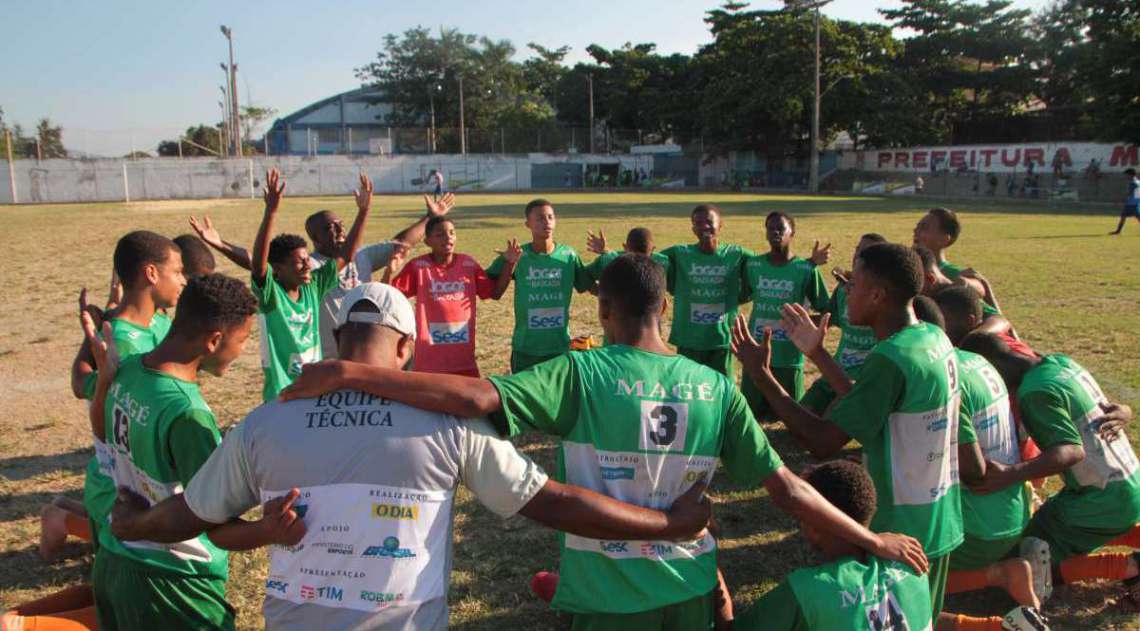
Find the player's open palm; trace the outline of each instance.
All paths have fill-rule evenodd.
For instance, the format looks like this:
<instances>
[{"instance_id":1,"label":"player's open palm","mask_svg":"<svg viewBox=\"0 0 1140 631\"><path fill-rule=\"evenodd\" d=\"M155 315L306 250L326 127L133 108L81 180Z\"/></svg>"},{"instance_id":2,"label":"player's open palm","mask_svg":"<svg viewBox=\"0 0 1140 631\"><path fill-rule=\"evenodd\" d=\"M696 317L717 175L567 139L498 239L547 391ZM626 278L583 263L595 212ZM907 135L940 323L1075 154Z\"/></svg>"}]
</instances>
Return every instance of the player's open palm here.
<instances>
[{"instance_id":1,"label":"player's open palm","mask_svg":"<svg viewBox=\"0 0 1140 631\"><path fill-rule=\"evenodd\" d=\"M267 213L274 213L278 210L280 202L284 194L285 186L285 182L278 169L270 169L266 175L266 184L263 188L263 197L266 207Z\"/></svg>"},{"instance_id":2,"label":"player's open palm","mask_svg":"<svg viewBox=\"0 0 1140 631\"><path fill-rule=\"evenodd\" d=\"M503 257L506 262L512 265L517 264L522 255L522 249L517 239L508 239L505 249L494 251L498 254Z\"/></svg>"},{"instance_id":3,"label":"player's open palm","mask_svg":"<svg viewBox=\"0 0 1140 631\"><path fill-rule=\"evenodd\" d=\"M768 370L770 361L772 332L770 328L765 327L762 341L757 341L752 335L745 316L741 313L735 320L732 331L731 347L734 355L740 360L746 375L756 375Z\"/></svg>"},{"instance_id":4,"label":"player's open palm","mask_svg":"<svg viewBox=\"0 0 1140 631\"><path fill-rule=\"evenodd\" d=\"M920 543L912 537L906 535L891 533L881 533L877 536L881 543L876 550L872 551L875 556L886 559L898 561L908 565L920 574L925 574L929 569L929 562Z\"/></svg>"},{"instance_id":5,"label":"player's open palm","mask_svg":"<svg viewBox=\"0 0 1140 631\"><path fill-rule=\"evenodd\" d=\"M830 321L830 314L824 314L818 326L813 321L810 314L802 304L784 304L781 308L781 326L790 341L803 353L808 354L821 347Z\"/></svg>"},{"instance_id":6,"label":"player's open palm","mask_svg":"<svg viewBox=\"0 0 1140 631\"><path fill-rule=\"evenodd\" d=\"M588 250L596 254L600 255L605 253L607 248L607 242L604 234L604 230L599 229L597 236L591 231L587 231L587 246Z\"/></svg>"},{"instance_id":7,"label":"player's open palm","mask_svg":"<svg viewBox=\"0 0 1140 631\"><path fill-rule=\"evenodd\" d=\"M827 264L830 259L831 244L827 243L821 247L819 241L815 241L810 260L812 264L818 267Z\"/></svg>"},{"instance_id":8,"label":"player's open palm","mask_svg":"<svg viewBox=\"0 0 1140 631\"><path fill-rule=\"evenodd\" d=\"M194 232L207 244L215 248L223 248L223 242L219 232L214 226L209 216L203 216L201 222L195 216L190 216L189 223Z\"/></svg>"},{"instance_id":9,"label":"player's open palm","mask_svg":"<svg viewBox=\"0 0 1140 631\"><path fill-rule=\"evenodd\" d=\"M455 202L455 195L449 192L444 195L438 200L433 200L429 195L424 195L424 201L429 215L435 217L441 217L447 215L454 206Z\"/></svg>"},{"instance_id":10,"label":"player's open palm","mask_svg":"<svg viewBox=\"0 0 1140 631\"><path fill-rule=\"evenodd\" d=\"M363 211L370 209L373 192L373 184L371 180L364 172L359 173L359 187L353 191L354 200L357 206L358 210Z\"/></svg>"}]
</instances>

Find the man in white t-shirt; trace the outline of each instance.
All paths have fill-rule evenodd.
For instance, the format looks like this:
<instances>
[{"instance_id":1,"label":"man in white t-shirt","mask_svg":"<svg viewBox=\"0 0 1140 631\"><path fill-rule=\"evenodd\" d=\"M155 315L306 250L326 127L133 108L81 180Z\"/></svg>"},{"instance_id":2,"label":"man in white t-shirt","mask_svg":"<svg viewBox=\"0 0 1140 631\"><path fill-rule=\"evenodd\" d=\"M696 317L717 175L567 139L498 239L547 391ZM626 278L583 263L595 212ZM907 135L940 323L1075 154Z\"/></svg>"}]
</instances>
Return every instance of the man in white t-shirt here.
<instances>
[{"instance_id":1,"label":"man in white t-shirt","mask_svg":"<svg viewBox=\"0 0 1140 631\"><path fill-rule=\"evenodd\" d=\"M692 488L666 513L629 505L591 491L550 480L538 466L497 435L485 419L455 419L350 389L305 399L264 403L232 430L182 493L148 509L144 499L122 493L111 518L115 535L127 540L178 541L233 519L268 498L297 494L289 519L302 518L306 532L296 545L273 547L263 608L268 629L363 628L434 630L448 627L447 591L452 551L452 515L456 487L462 483L487 507L503 518L519 513L551 527L598 539L681 539L702 531L710 514L699 485ZM341 358L395 369L406 364L414 352L415 316L409 301L390 285L366 282L347 293L336 320Z\"/></svg>"},{"instance_id":2,"label":"man in white t-shirt","mask_svg":"<svg viewBox=\"0 0 1140 631\"><path fill-rule=\"evenodd\" d=\"M434 200L424 195L426 213L414 223L397 233L391 240L379 242L359 248L353 258L339 271L340 287L325 294L320 308L319 323L322 357L326 359L337 359L337 345L332 333L335 316L346 293L359 284L370 281L374 272L378 277L396 255L403 255L424 239L426 222L434 216L445 216L454 205L454 195L448 194ZM315 270L330 260L345 258L344 252L349 239L342 220L331 210L318 210L305 220L305 230L313 245L310 257L311 268ZM247 249L224 240L209 218L204 216L201 221L191 216L190 225L204 242L244 269L250 270L250 257Z\"/></svg>"}]
</instances>

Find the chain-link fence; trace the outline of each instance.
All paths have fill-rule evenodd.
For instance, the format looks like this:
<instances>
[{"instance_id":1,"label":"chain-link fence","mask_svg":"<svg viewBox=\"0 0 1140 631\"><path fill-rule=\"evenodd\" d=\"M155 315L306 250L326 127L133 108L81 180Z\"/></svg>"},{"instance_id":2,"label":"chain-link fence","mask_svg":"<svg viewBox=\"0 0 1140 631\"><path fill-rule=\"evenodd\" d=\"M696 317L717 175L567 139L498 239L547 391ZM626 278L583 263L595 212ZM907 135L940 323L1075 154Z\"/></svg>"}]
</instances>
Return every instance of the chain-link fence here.
<instances>
[{"instance_id":1,"label":"chain-link fence","mask_svg":"<svg viewBox=\"0 0 1140 631\"><path fill-rule=\"evenodd\" d=\"M635 145L664 143L667 139L635 129L613 129L603 126L595 128L592 139L589 127L570 127L548 126L525 128L466 128L462 131L456 127L393 127L353 124L347 125L296 126L292 125L269 131L264 142L257 146L260 152L272 155L315 155L408 154L488 154L559 153L630 154Z\"/></svg>"}]
</instances>

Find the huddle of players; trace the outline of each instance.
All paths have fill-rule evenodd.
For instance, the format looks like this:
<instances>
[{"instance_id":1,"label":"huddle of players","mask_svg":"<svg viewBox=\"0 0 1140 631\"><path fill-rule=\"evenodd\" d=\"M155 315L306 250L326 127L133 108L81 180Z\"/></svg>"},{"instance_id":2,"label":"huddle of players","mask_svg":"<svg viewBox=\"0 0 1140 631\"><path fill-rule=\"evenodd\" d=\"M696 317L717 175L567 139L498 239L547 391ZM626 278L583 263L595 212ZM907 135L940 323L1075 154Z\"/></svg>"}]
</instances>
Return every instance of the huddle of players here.
<instances>
[{"instance_id":1,"label":"huddle of players","mask_svg":"<svg viewBox=\"0 0 1140 631\"><path fill-rule=\"evenodd\" d=\"M193 377L199 368L219 375L239 353L256 311L261 319L267 401L292 380L287 396L314 396L349 384L381 397L463 417L486 416L506 435L535 429L560 436L561 480L637 505L666 509L695 481L708 482L719 459L739 481L766 485L775 502L801 520L804 534L830 561L826 565L799 570L735 622L742 628L1003 628L1003 619L940 615L943 592L1004 585L1022 606L1006 617L1004 628L1046 629L1035 610L1056 580L1137 577L1133 555L1080 556L1110 542L1133 545L1140 507L1136 459L1120 430L1131 410L1107 402L1089 374L1065 356L1040 357L1011 351L1008 322L997 336L987 330L978 293L953 281L935 294L948 331L914 318L916 296L950 276L978 278L946 264L943 251L957 238L957 220L948 210L931 211L915 231L936 264L925 271L916 252L869 234L860 240L851 273L830 299L816 266L789 253L795 221L775 212L764 222L771 251L763 256L719 242L720 212L702 205L691 213L697 244L671 247L653 257L648 231L632 230L623 256L607 252L587 268L570 247L554 243L555 209L538 199L524 211L534 240L521 248L513 240L486 272L454 250L454 226L437 205L421 223L433 252L408 263L391 284L416 298L415 374L350 362L307 364L320 356L315 325L316 307L337 282L330 270L351 266L367 214L370 186L362 179L357 222L346 238L334 217L326 253L310 228L318 252L337 263L312 270L302 240L268 239L284 185L270 174L264 220L252 252L253 292L220 274L194 278L178 296L178 250L151 259L115 254L125 296L104 332L115 339L121 361L112 382L96 370L75 370L77 392L91 398L97 451L84 493L96 554L94 594L103 628L130 627L144 618L115 620L120 611L140 616L127 595L143 592L181 597L188 611L214 625L232 624L232 610L224 601L225 552L270 543L297 543L295 497L271 498L260 522L233 522L175 545L120 542L106 525L116 481L156 501L181 492L221 438ZM607 541L566 534L552 605L575 614L575 627L704 628L713 621L716 540L703 533L688 541ZM501 297L509 277L516 282L511 376L478 380L473 369L474 297ZM777 416L815 456L832 457L853 437L863 445L866 470L838 461L815 467L806 478L830 503L823 502L783 466L754 419ZM608 346L588 353L569 353L568 306L573 291L596 290ZM1029 519L1024 481L1062 473L1066 488ZM75 363L93 369L105 358L90 315L85 318L90 343ZM675 295L671 341L685 359L670 354L659 334L667 291ZM1043 451L1030 461L1020 458L1013 409ZM843 334L834 358L823 351L822 336L832 316ZM245 253L206 229L200 236L234 260ZM803 354L825 375L803 395ZM745 367L744 396L731 381L731 349ZM109 497L91 479L114 470ZM914 556L916 542L930 561L930 581L917 577L927 562ZM466 346L439 362L431 353L447 345ZM808 317L803 302L827 314L817 327ZM409 242L407 231L387 256L396 260ZM278 313L290 336L275 335L271 319ZM736 318L740 303L753 301L751 319ZM423 374L439 365L468 377ZM179 303L173 327L161 311ZM1005 560L1021 541L1019 550L1029 561ZM292 347L271 346L274 337L294 340ZM730 608L719 608L719 625L731 618Z\"/></svg>"}]
</instances>

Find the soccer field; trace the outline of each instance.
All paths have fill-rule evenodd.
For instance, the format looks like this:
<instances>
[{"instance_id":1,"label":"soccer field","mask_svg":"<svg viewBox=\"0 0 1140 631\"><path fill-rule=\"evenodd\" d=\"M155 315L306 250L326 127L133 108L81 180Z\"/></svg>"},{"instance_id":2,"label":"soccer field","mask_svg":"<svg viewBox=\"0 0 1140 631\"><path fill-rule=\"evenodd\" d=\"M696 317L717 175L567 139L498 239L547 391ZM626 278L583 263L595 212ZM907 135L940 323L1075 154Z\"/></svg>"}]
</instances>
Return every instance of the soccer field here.
<instances>
[{"instance_id":1,"label":"soccer field","mask_svg":"<svg viewBox=\"0 0 1140 631\"><path fill-rule=\"evenodd\" d=\"M143 227L170 236L190 232L187 216L209 214L225 240L250 245L262 216L261 200L204 200L118 204L0 207L0 250L9 253L1 275L7 291L0 314L0 495L0 608L83 581L90 569L90 546L70 543L62 560L47 565L37 555L40 507L59 492L78 499L92 445L85 404L72 398L68 384L69 366L81 337L75 303L81 286L91 288L99 301L105 295L115 240L125 232ZM1110 397L1140 408L1140 319L1140 280L1134 272L1140 253L1140 227L1131 222L1119 238L1106 235L1117 224L1114 208L1059 208L1002 201L935 202L960 211L964 232L948 258L983 272L993 285L1004 311L1027 342L1042 353L1065 352L1092 371ZM848 268L858 235L872 230L909 245L914 224L932 201L912 198L851 198L702 193L550 194L558 216L556 240L575 247L587 262L585 231L603 229L612 248L619 249L629 227L651 227L658 248L690 241L689 211L700 202L719 204L726 224L720 240L764 251L763 216L782 209L798 221L793 251L809 256L814 240L832 243L832 264ZM457 629L554 629L567 627L568 618L552 612L526 589L532 572L557 567L557 536L519 516L502 522L461 490L455 518L455 555L450 594L452 626ZM711 488L723 534L721 563L739 610L772 587L791 569L813 563L813 554L795 532L795 523L774 508L763 491L739 488L721 474ZM460 195L453 213L460 250L488 265L508 238L529 239L521 208L533 195ZM1112 604L1122 590L1106 584L1060 588L1045 608L1056 629L1136 629L1140 617ZM235 423L260 402L261 381L256 334L224 380L204 376L203 394L224 427ZM232 554L228 595L240 613L239 628L259 628L266 563L265 552ZM512 321L510 292L500 301L480 305L478 359L485 375L507 371ZM422 200L413 196L376 197L364 242L389 238L423 212ZM303 234L303 219L315 209L333 209L349 222L356 209L349 197L284 199L277 229ZM947 610L1001 615L1013 604L1001 593L950 597ZM594 297L586 294L573 299L571 333L601 335ZM768 435L793 470L808 461L781 426L767 426ZM553 468L552 441L526 436L517 443L549 470ZM219 271L236 275L240 271L218 255ZM1140 434L1134 426L1129 433L1135 445Z\"/></svg>"}]
</instances>

